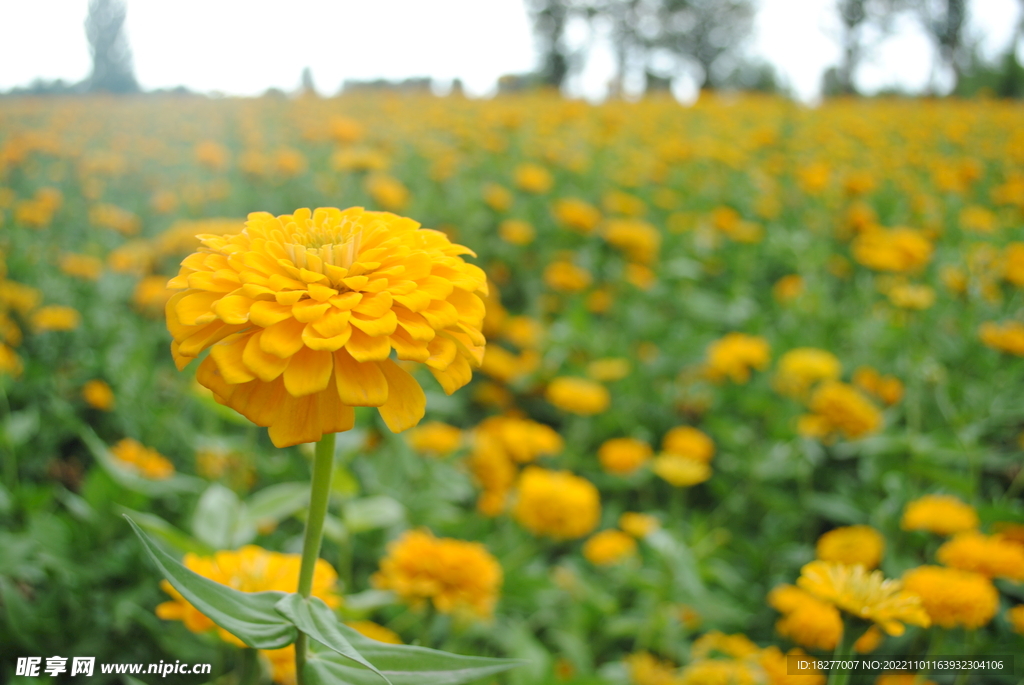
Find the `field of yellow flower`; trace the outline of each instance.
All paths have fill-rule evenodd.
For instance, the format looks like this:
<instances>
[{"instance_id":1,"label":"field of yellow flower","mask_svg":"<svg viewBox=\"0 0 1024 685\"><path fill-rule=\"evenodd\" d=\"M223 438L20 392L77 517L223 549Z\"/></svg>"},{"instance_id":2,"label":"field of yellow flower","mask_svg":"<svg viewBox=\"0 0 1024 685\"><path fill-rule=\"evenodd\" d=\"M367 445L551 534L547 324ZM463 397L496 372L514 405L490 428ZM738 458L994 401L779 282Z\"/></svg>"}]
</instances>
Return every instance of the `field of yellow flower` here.
<instances>
[{"instance_id":1,"label":"field of yellow flower","mask_svg":"<svg viewBox=\"0 0 1024 685\"><path fill-rule=\"evenodd\" d=\"M659 98L592 105L537 93L480 100L380 93L321 98L6 99L0 107L0 681L11 681L19 656L96 656L98 662L210 662L216 683L296 683L295 646L255 650L161 579L124 515L194 573L244 592L297 591L315 440L336 432L322 550L307 589L370 645L403 642L465 655L521 658L512 671L479 673L481 683L596 685L911 683L915 673L787 673L787 654L1001 657L1024 653L1024 107L995 101L838 100L812 110L781 99L706 95L690 108ZM1017 683L1018 675L923 672L916 683ZM163 682L198 683L195 676L173 675Z\"/></svg>"}]
</instances>

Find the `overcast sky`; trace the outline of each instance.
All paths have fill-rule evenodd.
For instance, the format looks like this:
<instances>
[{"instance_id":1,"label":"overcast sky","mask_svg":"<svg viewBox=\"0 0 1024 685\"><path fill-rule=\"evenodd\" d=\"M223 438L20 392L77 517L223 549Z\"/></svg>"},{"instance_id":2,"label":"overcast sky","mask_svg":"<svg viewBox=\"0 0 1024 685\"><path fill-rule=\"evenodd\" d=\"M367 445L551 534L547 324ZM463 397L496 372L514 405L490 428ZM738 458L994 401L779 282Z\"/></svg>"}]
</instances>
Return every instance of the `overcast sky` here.
<instances>
[{"instance_id":1,"label":"overcast sky","mask_svg":"<svg viewBox=\"0 0 1024 685\"><path fill-rule=\"evenodd\" d=\"M298 86L301 70L308 65L321 93L335 93L345 79L431 77L444 81L460 77L472 95L491 92L499 75L528 71L536 65L536 55L523 0L153 0L128 0L127 29L138 80L147 89L182 85L195 90L245 95L258 94L272 86L290 90ZM79 81L89 73L90 61L83 26L89 0L0 0L0 89L27 84L37 78ZM773 63L802 99L816 96L823 71L838 61L836 0L760 0L755 32L748 51ZM918 26L909 19L900 23L894 36L883 43L859 73L859 84L869 91L894 84L916 90L927 84L934 50ZM989 56L1005 50L1020 12L1020 0L972 0L968 32ZM599 98L613 72L611 53L598 46L586 71L571 84L576 93Z\"/></svg>"}]
</instances>

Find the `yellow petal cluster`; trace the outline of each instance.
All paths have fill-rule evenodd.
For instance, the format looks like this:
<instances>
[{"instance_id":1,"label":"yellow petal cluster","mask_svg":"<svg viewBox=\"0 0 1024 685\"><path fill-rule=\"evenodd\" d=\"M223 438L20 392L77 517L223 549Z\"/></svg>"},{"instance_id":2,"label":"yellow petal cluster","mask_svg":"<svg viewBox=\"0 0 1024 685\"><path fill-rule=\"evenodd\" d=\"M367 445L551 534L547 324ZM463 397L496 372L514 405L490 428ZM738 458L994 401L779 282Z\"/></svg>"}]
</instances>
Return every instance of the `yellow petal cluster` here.
<instances>
[{"instance_id":1,"label":"yellow petal cluster","mask_svg":"<svg viewBox=\"0 0 1024 685\"><path fill-rule=\"evenodd\" d=\"M154 450L145 446L133 438L125 438L109 449L110 453L121 463L136 471L143 477L154 480L161 480L169 478L174 475L175 471L174 465L165 457Z\"/></svg>"},{"instance_id":2,"label":"yellow petal cluster","mask_svg":"<svg viewBox=\"0 0 1024 685\"><path fill-rule=\"evenodd\" d=\"M462 437L462 431L457 427L438 421L431 421L420 425L407 431L405 435L406 441L414 451L435 456L443 457L455 451L461 445Z\"/></svg>"},{"instance_id":3,"label":"yellow petal cluster","mask_svg":"<svg viewBox=\"0 0 1024 685\"><path fill-rule=\"evenodd\" d=\"M878 408L856 389L852 386L839 381L828 381L818 386L811 395L809 402L810 414L801 417L798 429L801 434L810 437L824 438L839 434L848 439L856 439L877 431L882 425L882 416Z\"/></svg>"},{"instance_id":4,"label":"yellow petal cluster","mask_svg":"<svg viewBox=\"0 0 1024 685\"><path fill-rule=\"evenodd\" d=\"M838 379L842 372L842 365L836 356L824 350L813 348L797 348L787 352L780 357L772 386L781 394L800 399L805 398L814 385L822 381L833 381Z\"/></svg>"},{"instance_id":5,"label":"yellow petal cluster","mask_svg":"<svg viewBox=\"0 0 1024 685\"><path fill-rule=\"evenodd\" d=\"M629 218L631 219L609 219L605 224L601 233L608 243L621 251L630 261L641 264L649 264L654 261L660 248L661 240L661 235L657 228L648 222L641 219Z\"/></svg>"},{"instance_id":6,"label":"yellow petal cluster","mask_svg":"<svg viewBox=\"0 0 1024 685\"><path fill-rule=\"evenodd\" d=\"M591 537L584 543L582 551L585 558L595 565L600 566L615 565L637 554L637 544L635 539L627 533L614 529L610 529L599 532Z\"/></svg>"},{"instance_id":7,"label":"yellow petal cluster","mask_svg":"<svg viewBox=\"0 0 1024 685\"><path fill-rule=\"evenodd\" d=\"M1014 581L1024 581L1024 546L1006 539L1000 535L985 535L977 531L966 531L957 534L941 546L936 553L936 558L940 563L954 568L978 573L989 578L1003 578Z\"/></svg>"},{"instance_id":8,"label":"yellow petal cluster","mask_svg":"<svg viewBox=\"0 0 1024 685\"><path fill-rule=\"evenodd\" d=\"M856 369L852 378L853 384L862 390L879 399L887 405L893 405L902 399L904 392L903 383L896 377L889 375L881 375L875 368L868 366L861 366Z\"/></svg>"},{"instance_id":9,"label":"yellow petal cluster","mask_svg":"<svg viewBox=\"0 0 1024 685\"><path fill-rule=\"evenodd\" d=\"M113 392L107 383L98 379L94 379L87 382L83 385L81 393L83 398L89 406L102 411L111 411L115 403L115 398Z\"/></svg>"},{"instance_id":10,"label":"yellow petal cluster","mask_svg":"<svg viewBox=\"0 0 1024 685\"><path fill-rule=\"evenodd\" d=\"M535 535L541 535L564 540L580 538L594 530L599 522L601 506L598 490L591 482L567 471L553 471L534 466L527 466L519 477L513 514L516 520Z\"/></svg>"},{"instance_id":11,"label":"yellow petal cluster","mask_svg":"<svg viewBox=\"0 0 1024 685\"><path fill-rule=\"evenodd\" d=\"M764 370L768 366L770 359L770 346L764 338L733 332L713 342L708 346L706 356L707 371L710 379L719 382L729 379L736 383L745 383L749 381L752 369Z\"/></svg>"},{"instance_id":12,"label":"yellow petal cluster","mask_svg":"<svg viewBox=\"0 0 1024 685\"><path fill-rule=\"evenodd\" d=\"M706 463L710 462L714 456L716 447L713 440L705 433L691 426L681 425L670 429L662 439L662 452L683 457Z\"/></svg>"},{"instance_id":13,"label":"yellow petal cluster","mask_svg":"<svg viewBox=\"0 0 1024 685\"><path fill-rule=\"evenodd\" d=\"M807 592L791 585L782 585L772 590L768 596L768 603L783 615L775 625L779 634L806 648L830 651L834 649L842 636L843 626L841 615L835 606L819 599Z\"/></svg>"},{"instance_id":14,"label":"yellow petal cluster","mask_svg":"<svg viewBox=\"0 0 1024 685\"><path fill-rule=\"evenodd\" d=\"M632 473L645 464L652 457L652 450L649 444L641 440L626 437L609 439L598 448L598 458L603 469L610 474L623 475Z\"/></svg>"},{"instance_id":15,"label":"yellow petal cluster","mask_svg":"<svg viewBox=\"0 0 1024 685\"><path fill-rule=\"evenodd\" d=\"M985 322L979 328L979 337L983 344L995 350L1017 356L1024 356L1024 323L1016 321L1006 321L1001 323L993 322Z\"/></svg>"},{"instance_id":16,"label":"yellow petal cluster","mask_svg":"<svg viewBox=\"0 0 1024 685\"><path fill-rule=\"evenodd\" d=\"M488 516L496 516L504 510L508 494L514 485L518 470L518 465L531 462L542 456L554 456L561 452L564 446L561 436L549 426L527 419L515 416L496 416L483 420L472 432L472 450L468 462L470 470L483 490L478 501L478 510Z\"/></svg>"},{"instance_id":17,"label":"yellow petal cluster","mask_svg":"<svg viewBox=\"0 0 1024 685\"><path fill-rule=\"evenodd\" d=\"M497 601L503 577L501 565L482 544L449 538L438 538L426 529L408 531L388 545L387 555L380 561L379 571L373 575L372 582L375 587L393 591L405 602L417 607L430 600L436 610L442 613L466 614L481 618L490 618Z\"/></svg>"},{"instance_id":18,"label":"yellow petal cluster","mask_svg":"<svg viewBox=\"0 0 1024 685\"><path fill-rule=\"evenodd\" d=\"M574 231L586 234L591 233L601 220L601 213L597 208L581 199L573 197L557 199L552 205L552 213L559 224Z\"/></svg>"},{"instance_id":19,"label":"yellow petal cluster","mask_svg":"<svg viewBox=\"0 0 1024 685\"><path fill-rule=\"evenodd\" d=\"M933 623L947 629L958 627L973 629L986 625L997 613L999 606L999 593L988 578L978 573L934 566L920 566L906 572L902 578L905 590L920 597L922 605Z\"/></svg>"},{"instance_id":20,"label":"yellow petal cluster","mask_svg":"<svg viewBox=\"0 0 1024 685\"><path fill-rule=\"evenodd\" d=\"M485 341L481 331L487 280L481 270L460 258L471 251L410 219L355 207L343 211L335 208L301 209L290 215L250 214L244 230L234 235L200 235L202 247L183 261L180 272L168 285L181 290L166 303L167 324L173 336L172 351L180 369L208 348L210 353L196 371L199 382L214 392L215 399L269 430L272 441L280 447L319 440L322 434L347 430L354 424L353 406L376 406L388 427L396 433L417 424L425 412L425 395L415 379L389 357L424 363L449 395L471 379L471 366L481 364Z\"/></svg>"},{"instance_id":21,"label":"yellow petal cluster","mask_svg":"<svg viewBox=\"0 0 1024 685\"><path fill-rule=\"evenodd\" d=\"M619 516L618 525L622 530L636 538L642 538L655 531L660 528L660 523L658 519L652 515L635 512L625 512Z\"/></svg>"},{"instance_id":22,"label":"yellow petal cluster","mask_svg":"<svg viewBox=\"0 0 1024 685\"><path fill-rule=\"evenodd\" d=\"M822 535L817 542L816 555L819 560L850 565L860 564L869 570L876 568L881 560L885 547L885 539L879 531L867 525L857 525L837 528Z\"/></svg>"},{"instance_id":23,"label":"yellow petal cluster","mask_svg":"<svg viewBox=\"0 0 1024 685\"><path fill-rule=\"evenodd\" d=\"M974 529L979 526L979 518L974 508L951 495L926 495L907 504L901 519L901 528L908 531L923 530L945 536Z\"/></svg>"},{"instance_id":24,"label":"yellow petal cluster","mask_svg":"<svg viewBox=\"0 0 1024 685\"><path fill-rule=\"evenodd\" d=\"M880 571L869 572L862 566L849 566L832 562L814 561L805 565L797 582L800 588L856 617L874 622L890 635L899 636L905 631L904 622L927 628L930 624L930 620L917 595L904 591L899 580L885 579Z\"/></svg>"},{"instance_id":25,"label":"yellow petal cluster","mask_svg":"<svg viewBox=\"0 0 1024 685\"><path fill-rule=\"evenodd\" d=\"M56 305L47 305L36 310L31 317L32 327L38 332L53 331L69 331L78 328L81 322L81 314L72 307Z\"/></svg>"},{"instance_id":26,"label":"yellow petal cluster","mask_svg":"<svg viewBox=\"0 0 1024 685\"><path fill-rule=\"evenodd\" d=\"M556 377L548 385L545 392L545 398L553 405L567 412L582 415L592 415L604 412L610 405L610 393L603 385L587 379L574 377Z\"/></svg>"},{"instance_id":27,"label":"yellow petal cluster","mask_svg":"<svg viewBox=\"0 0 1024 685\"><path fill-rule=\"evenodd\" d=\"M886 229L878 227L873 227L859 234L854 240L852 246L852 255L857 262L874 270L902 273L919 270L930 262L934 249L933 244L919 231L907 228Z\"/></svg>"}]
</instances>

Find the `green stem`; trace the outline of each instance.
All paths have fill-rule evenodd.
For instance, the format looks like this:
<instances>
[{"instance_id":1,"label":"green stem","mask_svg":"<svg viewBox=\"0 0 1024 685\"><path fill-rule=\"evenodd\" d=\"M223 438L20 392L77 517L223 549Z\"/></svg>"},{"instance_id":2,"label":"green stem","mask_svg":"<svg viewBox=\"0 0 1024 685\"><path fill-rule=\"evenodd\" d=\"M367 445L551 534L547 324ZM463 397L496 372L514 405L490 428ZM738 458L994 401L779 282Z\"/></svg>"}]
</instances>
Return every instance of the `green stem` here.
<instances>
[{"instance_id":1,"label":"green stem","mask_svg":"<svg viewBox=\"0 0 1024 685\"><path fill-rule=\"evenodd\" d=\"M254 649L246 648L240 651L242 651L239 673L237 681L238 685L258 685L260 678L260 666L258 658L258 652Z\"/></svg>"},{"instance_id":2,"label":"green stem","mask_svg":"<svg viewBox=\"0 0 1024 685\"><path fill-rule=\"evenodd\" d=\"M967 659L970 660L973 658L975 649L975 639L977 631L975 629L967 630ZM953 685L966 685L970 671L966 670L963 670L958 673Z\"/></svg>"},{"instance_id":3,"label":"green stem","mask_svg":"<svg viewBox=\"0 0 1024 685\"><path fill-rule=\"evenodd\" d=\"M334 432L323 436L316 446L312 479L310 504L306 521L298 588L298 593L304 597L309 597L312 590L315 565L319 557L324 522L328 507L336 438ZM299 630L295 644L296 674L299 685L304 685L303 668L306 662L307 636Z\"/></svg>"},{"instance_id":4,"label":"green stem","mask_svg":"<svg viewBox=\"0 0 1024 685\"><path fill-rule=\"evenodd\" d=\"M853 653L853 647L856 641L864 631L863 624L859 621L845 619L842 636L833 654L833 659L840 660L848 659ZM851 671L842 669L832 669L829 673L827 685L846 685L850 678Z\"/></svg>"}]
</instances>

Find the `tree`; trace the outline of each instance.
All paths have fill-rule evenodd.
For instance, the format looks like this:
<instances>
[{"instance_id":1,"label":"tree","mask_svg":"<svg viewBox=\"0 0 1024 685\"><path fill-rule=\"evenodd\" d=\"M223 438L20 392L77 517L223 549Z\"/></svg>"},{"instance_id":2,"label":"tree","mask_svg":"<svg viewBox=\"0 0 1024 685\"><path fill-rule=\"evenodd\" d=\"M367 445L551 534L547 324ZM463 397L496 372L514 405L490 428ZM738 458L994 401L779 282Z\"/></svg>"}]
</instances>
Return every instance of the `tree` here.
<instances>
[{"instance_id":1,"label":"tree","mask_svg":"<svg viewBox=\"0 0 1024 685\"><path fill-rule=\"evenodd\" d=\"M526 0L532 18L534 31L541 56L540 72L544 83L558 88L562 86L569 72L569 52L565 42L565 34L571 12L571 0Z\"/></svg>"},{"instance_id":2,"label":"tree","mask_svg":"<svg viewBox=\"0 0 1024 685\"><path fill-rule=\"evenodd\" d=\"M916 7L922 25L936 46L940 63L952 72L953 80L953 91L955 91L969 55L964 49L963 31L967 15L967 0L918 0ZM935 70L933 66L931 90L936 90Z\"/></svg>"},{"instance_id":3,"label":"tree","mask_svg":"<svg viewBox=\"0 0 1024 685\"><path fill-rule=\"evenodd\" d=\"M91 0L85 26L93 61L93 70L87 81L88 90L115 93L129 93L138 91L139 87L134 75L131 54L124 28L126 9L121 0Z\"/></svg>"},{"instance_id":4,"label":"tree","mask_svg":"<svg viewBox=\"0 0 1024 685\"><path fill-rule=\"evenodd\" d=\"M730 72L729 58L737 59L740 48L752 29L755 9L751 0L662 0L658 13L660 30L653 44L666 49L685 61L689 61L699 68L698 81L702 89L715 89Z\"/></svg>"},{"instance_id":5,"label":"tree","mask_svg":"<svg viewBox=\"0 0 1024 685\"><path fill-rule=\"evenodd\" d=\"M857 92L854 78L858 67L866 55L868 55L875 45L866 43L866 31L869 27L877 29L877 42L890 33L892 21L896 14L905 9L912 0L836 0L836 8L842 24L841 46L842 50L842 57L839 65L828 72L824 89L827 94L853 94Z\"/></svg>"}]
</instances>

